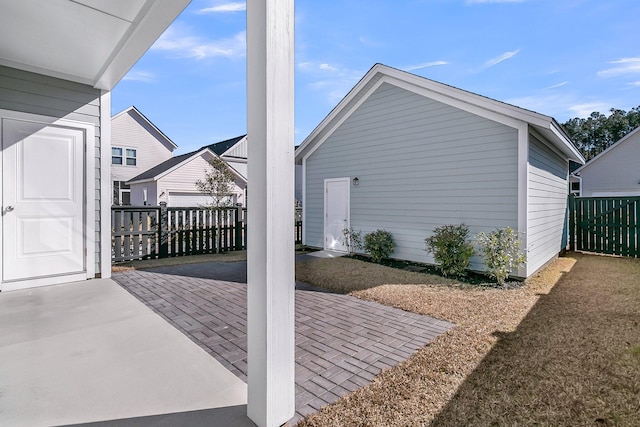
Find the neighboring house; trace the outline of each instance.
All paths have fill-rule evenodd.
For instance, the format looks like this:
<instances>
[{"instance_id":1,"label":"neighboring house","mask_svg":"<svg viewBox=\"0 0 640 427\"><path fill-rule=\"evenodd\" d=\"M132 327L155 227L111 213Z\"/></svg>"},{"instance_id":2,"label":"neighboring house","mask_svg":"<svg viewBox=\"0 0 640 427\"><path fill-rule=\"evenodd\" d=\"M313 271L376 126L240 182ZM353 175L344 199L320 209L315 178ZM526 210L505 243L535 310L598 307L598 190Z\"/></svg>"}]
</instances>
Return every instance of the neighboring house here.
<instances>
[{"instance_id":1,"label":"neighboring house","mask_svg":"<svg viewBox=\"0 0 640 427\"><path fill-rule=\"evenodd\" d=\"M584 159L556 121L552 118L382 65L377 63L305 140L296 151L296 163L303 166L303 242L307 245L345 251L342 229L349 228L367 233L380 228L392 232L396 247L392 257L422 262L434 262L432 255L426 252L425 240L438 225L466 223L472 234L508 226L522 232L521 243L527 255L527 264L516 275L527 278L559 253L565 233L569 160L584 163ZM472 268L482 270L482 259L476 256L472 261Z\"/></svg>"},{"instance_id":2,"label":"neighboring house","mask_svg":"<svg viewBox=\"0 0 640 427\"><path fill-rule=\"evenodd\" d=\"M572 185L573 192L583 197L607 197L630 196L640 196L640 127L638 127L579 168L571 175Z\"/></svg>"},{"instance_id":3,"label":"neighboring house","mask_svg":"<svg viewBox=\"0 0 640 427\"><path fill-rule=\"evenodd\" d=\"M196 186L196 181L204 179L206 172L210 170L209 161L216 156L224 160L235 174L236 178L231 203L246 206L245 198L247 185L246 175L247 171L247 136L243 135L238 137L212 144L191 152L171 158L134 177L126 183L131 187L131 204L136 205L157 205L161 202L166 202L168 207L194 207L211 203L211 197L201 193Z\"/></svg>"},{"instance_id":4,"label":"neighboring house","mask_svg":"<svg viewBox=\"0 0 640 427\"><path fill-rule=\"evenodd\" d=\"M77 1L3 2L0 17L0 159L2 166L0 174L0 198L2 202L0 258L0 290L4 291L110 276L111 268L110 208L111 204L110 168L111 164L111 90L186 6L190 2L183 0L174 1L100 2L81 0Z\"/></svg>"},{"instance_id":5,"label":"neighboring house","mask_svg":"<svg viewBox=\"0 0 640 427\"><path fill-rule=\"evenodd\" d=\"M178 146L161 131L133 105L112 117L111 173L111 180L113 199L113 205L130 205L130 189L126 181L159 164L171 158L173 152Z\"/></svg>"}]
</instances>

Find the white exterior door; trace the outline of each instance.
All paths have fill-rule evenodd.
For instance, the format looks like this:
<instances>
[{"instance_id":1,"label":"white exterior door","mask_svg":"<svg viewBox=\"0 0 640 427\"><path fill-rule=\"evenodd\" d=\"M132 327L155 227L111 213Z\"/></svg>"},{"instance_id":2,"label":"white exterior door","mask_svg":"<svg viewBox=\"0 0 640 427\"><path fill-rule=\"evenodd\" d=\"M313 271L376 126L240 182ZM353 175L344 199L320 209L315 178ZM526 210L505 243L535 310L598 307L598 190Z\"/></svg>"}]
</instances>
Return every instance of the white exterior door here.
<instances>
[{"instance_id":1,"label":"white exterior door","mask_svg":"<svg viewBox=\"0 0 640 427\"><path fill-rule=\"evenodd\" d=\"M350 227L349 211L350 207L350 178L339 178L337 179L326 179L324 183L325 191L325 207L324 230L324 249L346 252L347 250L344 241L343 230Z\"/></svg>"},{"instance_id":2,"label":"white exterior door","mask_svg":"<svg viewBox=\"0 0 640 427\"><path fill-rule=\"evenodd\" d=\"M36 281L32 285L57 283L62 280L37 280L42 278L71 275L87 271L85 264L84 206L85 166L84 156L86 131L82 128L8 118L4 117L2 121L2 272L3 291L8 289L5 283L15 281ZM9 289L28 286L9 287Z\"/></svg>"}]
</instances>

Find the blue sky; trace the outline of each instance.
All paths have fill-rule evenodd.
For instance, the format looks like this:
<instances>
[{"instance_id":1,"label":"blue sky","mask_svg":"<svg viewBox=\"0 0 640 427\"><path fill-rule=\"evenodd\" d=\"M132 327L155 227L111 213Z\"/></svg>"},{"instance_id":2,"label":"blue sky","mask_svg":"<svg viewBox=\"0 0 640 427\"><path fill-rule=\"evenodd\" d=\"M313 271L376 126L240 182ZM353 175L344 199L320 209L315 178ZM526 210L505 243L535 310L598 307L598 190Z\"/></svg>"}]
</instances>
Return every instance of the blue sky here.
<instances>
[{"instance_id":1,"label":"blue sky","mask_svg":"<svg viewBox=\"0 0 640 427\"><path fill-rule=\"evenodd\" d=\"M640 46L638 39L640 3L636 0L326 0L296 0L295 139L298 145L372 66L378 62L486 96L555 117L561 123L572 117L584 117L593 111L607 112L611 108L629 109L640 105ZM179 146L178 153L246 133L246 101L245 2L224 0L194 0L112 92L112 114L134 105Z\"/></svg>"}]
</instances>

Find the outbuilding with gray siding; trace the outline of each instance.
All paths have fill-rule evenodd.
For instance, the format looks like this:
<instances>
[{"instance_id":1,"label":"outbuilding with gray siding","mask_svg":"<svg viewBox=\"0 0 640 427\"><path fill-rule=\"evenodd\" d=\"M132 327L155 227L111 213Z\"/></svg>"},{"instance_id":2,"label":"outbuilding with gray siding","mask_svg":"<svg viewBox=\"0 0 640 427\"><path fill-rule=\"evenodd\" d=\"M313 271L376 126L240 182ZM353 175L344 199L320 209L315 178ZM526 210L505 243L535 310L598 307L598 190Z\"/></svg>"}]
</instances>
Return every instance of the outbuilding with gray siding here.
<instances>
[{"instance_id":1,"label":"outbuilding with gray siding","mask_svg":"<svg viewBox=\"0 0 640 427\"><path fill-rule=\"evenodd\" d=\"M522 247L527 256L527 263L516 275L527 278L559 253L565 232L569 160L584 163L583 158L556 121L552 118L430 80L377 63L296 150L296 164L303 166L303 244L335 250L345 250L342 229L349 228L367 233L376 229L386 229L392 233L396 246L392 257L419 262L434 262L423 241L439 225L464 223L469 226L471 234L509 226L522 233ZM483 270L482 258L473 257L472 269Z\"/></svg>"},{"instance_id":2,"label":"outbuilding with gray siding","mask_svg":"<svg viewBox=\"0 0 640 427\"><path fill-rule=\"evenodd\" d=\"M640 126L612 145L574 172L573 179L579 183L579 195L583 197L627 197L640 196Z\"/></svg>"}]
</instances>

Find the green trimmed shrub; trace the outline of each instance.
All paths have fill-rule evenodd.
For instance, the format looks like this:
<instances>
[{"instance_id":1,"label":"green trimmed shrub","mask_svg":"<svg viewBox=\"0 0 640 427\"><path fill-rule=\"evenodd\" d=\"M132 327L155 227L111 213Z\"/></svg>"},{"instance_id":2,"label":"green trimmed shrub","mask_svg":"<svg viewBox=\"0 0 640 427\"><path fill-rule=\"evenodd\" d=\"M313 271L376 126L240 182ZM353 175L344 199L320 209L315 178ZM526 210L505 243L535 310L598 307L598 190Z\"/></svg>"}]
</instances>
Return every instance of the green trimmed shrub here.
<instances>
[{"instance_id":1,"label":"green trimmed shrub","mask_svg":"<svg viewBox=\"0 0 640 427\"><path fill-rule=\"evenodd\" d=\"M476 239L479 247L484 257L486 268L486 272L492 277L496 279L499 285L503 285L513 270L524 264L526 260L525 254L520 252L520 243L518 233L510 227L498 229L490 233L486 233L482 232L477 234Z\"/></svg>"},{"instance_id":2,"label":"green trimmed shrub","mask_svg":"<svg viewBox=\"0 0 640 427\"><path fill-rule=\"evenodd\" d=\"M475 251L473 245L467 241L469 229L464 223L458 225L445 225L438 227L433 230L433 235L425 239L427 247L427 252L432 253L440 271L445 277L450 276L460 277L466 275L466 270Z\"/></svg>"},{"instance_id":3,"label":"green trimmed shrub","mask_svg":"<svg viewBox=\"0 0 640 427\"><path fill-rule=\"evenodd\" d=\"M364 240L364 249L370 254L373 261L379 263L384 258L388 258L394 249L394 245L391 233L385 230L379 229L365 235Z\"/></svg>"}]
</instances>

